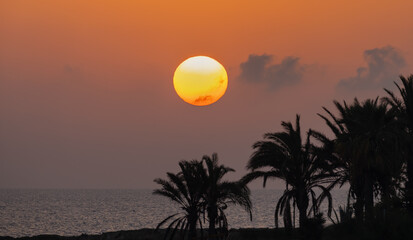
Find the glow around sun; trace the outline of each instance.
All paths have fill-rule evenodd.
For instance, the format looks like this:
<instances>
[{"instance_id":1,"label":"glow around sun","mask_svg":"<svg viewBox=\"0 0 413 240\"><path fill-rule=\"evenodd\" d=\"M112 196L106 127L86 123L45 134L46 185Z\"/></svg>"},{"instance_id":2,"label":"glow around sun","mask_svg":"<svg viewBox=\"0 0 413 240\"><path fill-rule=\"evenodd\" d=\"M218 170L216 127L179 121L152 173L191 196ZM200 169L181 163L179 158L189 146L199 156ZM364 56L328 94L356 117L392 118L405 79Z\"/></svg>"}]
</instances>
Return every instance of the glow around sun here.
<instances>
[{"instance_id":1,"label":"glow around sun","mask_svg":"<svg viewBox=\"0 0 413 240\"><path fill-rule=\"evenodd\" d=\"M210 105L218 100L225 94L228 83L228 77L224 67L217 61L207 56L196 56L187 59L178 66L174 74L173 81L175 90L181 99L190 104L200 106Z\"/></svg>"}]
</instances>

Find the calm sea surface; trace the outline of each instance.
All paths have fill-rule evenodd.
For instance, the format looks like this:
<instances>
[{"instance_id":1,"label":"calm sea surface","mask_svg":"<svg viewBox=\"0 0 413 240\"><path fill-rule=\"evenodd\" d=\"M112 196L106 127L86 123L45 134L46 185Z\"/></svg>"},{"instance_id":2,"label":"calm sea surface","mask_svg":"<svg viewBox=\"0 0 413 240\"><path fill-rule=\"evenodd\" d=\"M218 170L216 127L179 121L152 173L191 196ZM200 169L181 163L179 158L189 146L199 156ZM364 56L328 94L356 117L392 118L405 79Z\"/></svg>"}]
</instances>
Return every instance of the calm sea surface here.
<instances>
[{"instance_id":1,"label":"calm sea surface","mask_svg":"<svg viewBox=\"0 0 413 240\"><path fill-rule=\"evenodd\" d=\"M96 234L109 231L130 230L145 228L155 228L159 222L169 215L179 211L179 207L163 197L152 195L152 190L19 190L1 189L0 194L0 236L10 236L15 237L30 236L42 234L74 235L87 234ZM230 228L263 227L274 227L274 212L276 202L283 191L279 190L253 190L251 197L254 205L253 214L253 221L249 221L249 216L242 208L231 206L226 210ZM337 190L333 191L334 205L337 210L339 205L345 205L346 199L346 191Z\"/></svg>"}]
</instances>

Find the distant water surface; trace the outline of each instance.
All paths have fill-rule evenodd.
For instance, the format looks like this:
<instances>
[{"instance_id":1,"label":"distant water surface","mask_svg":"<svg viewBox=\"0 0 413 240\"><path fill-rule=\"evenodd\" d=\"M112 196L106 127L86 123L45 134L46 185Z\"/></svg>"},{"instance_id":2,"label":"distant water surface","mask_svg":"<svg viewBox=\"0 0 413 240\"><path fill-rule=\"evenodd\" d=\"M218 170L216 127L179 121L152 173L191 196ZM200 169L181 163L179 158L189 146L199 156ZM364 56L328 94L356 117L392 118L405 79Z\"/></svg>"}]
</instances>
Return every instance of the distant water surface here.
<instances>
[{"instance_id":1,"label":"distant water surface","mask_svg":"<svg viewBox=\"0 0 413 240\"><path fill-rule=\"evenodd\" d=\"M155 228L159 222L169 215L179 211L179 207L163 197L152 195L152 190L27 190L1 189L0 194L0 236L10 236L14 237L31 236L42 234L55 234L69 236L84 234L97 234L110 231L129 230L144 228ZM283 190L263 190L253 190L251 196L253 203L253 221L249 220L248 214L241 208L231 206L226 210L230 228L274 227L274 215L275 205ZM336 190L333 194L335 208L346 203L346 191ZM296 217L298 222L298 214Z\"/></svg>"}]
</instances>

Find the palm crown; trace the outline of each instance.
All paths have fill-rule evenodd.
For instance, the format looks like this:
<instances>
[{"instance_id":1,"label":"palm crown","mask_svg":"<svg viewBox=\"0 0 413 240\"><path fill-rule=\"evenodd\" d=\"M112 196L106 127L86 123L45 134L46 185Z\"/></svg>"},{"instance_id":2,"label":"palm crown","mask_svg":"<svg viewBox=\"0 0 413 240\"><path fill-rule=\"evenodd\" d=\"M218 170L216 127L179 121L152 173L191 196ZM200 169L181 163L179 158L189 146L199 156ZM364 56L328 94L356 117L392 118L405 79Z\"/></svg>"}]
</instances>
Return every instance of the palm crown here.
<instances>
[{"instance_id":1,"label":"palm crown","mask_svg":"<svg viewBox=\"0 0 413 240\"><path fill-rule=\"evenodd\" d=\"M168 180L158 179L153 180L157 183L161 185L161 189L154 190L154 194L166 197L180 205L183 212L171 215L158 224L157 229L169 222L165 237L166 239L168 235L171 240L179 228L183 231L189 230L189 238L192 239L196 237L196 227L198 222L202 229L202 223L200 219L201 209L203 208L202 195L205 189L205 184L202 180L201 177L204 170L201 162L195 161L181 161L179 164L181 171L177 174L167 172Z\"/></svg>"},{"instance_id":2,"label":"palm crown","mask_svg":"<svg viewBox=\"0 0 413 240\"><path fill-rule=\"evenodd\" d=\"M319 114L325 121L335 135L335 139L330 141L335 145L330 151L338 157L335 158L335 166L339 182L343 183L350 182L350 192L356 199L356 216L360 221L364 218L363 209L365 209L367 215L371 215L372 210L375 186L382 189L382 192L387 193L391 192L394 176L400 176L402 165L399 156L394 154L399 152L400 142L400 126L395 117L395 110L389 109L387 103L379 103L377 97L375 100L369 99L361 103L356 98L350 106L345 102L342 104L336 101L334 103L339 112L339 117L334 116L330 111L324 108L330 118L324 116ZM385 199L390 196L384 196Z\"/></svg>"},{"instance_id":3,"label":"palm crown","mask_svg":"<svg viewBox=\"0 0 413 240\"><path fill-rule=\"evenodd\" d=\"M252 171L243 178L246 183L258 178L263 178L263 184L265 185L268 178L276 178L281 179L285 182L286 186L284 193L277 203L275 214L275 223L278 227L278 215L290 215L289 209L291 205L298 208L300 217L300 227L307 218L309 203L311 198L311 205L310 209L314 215L318 212L320 204L327 197L329 204L329 215L332 207L332 199L329 192L330 188L324 184L331 183L334 179L334 175L329 162L318 154L318 148L311 143L312 131L308 131L304 144L301 135L300 118L297 114L295 127L289 122L282 122L284 132L268 133L263 136L265 140L256 142L253 146L255 150L248 163L247 168ZM318 197L314 189L319 187L321 193ZM286 220L284 224L289 224ZM265 168L269 168L266 172Z\"/></svg>"},{"instance_id":4,"label":"palm crown","mask_svg":"<svg viewBox=\"0 0 413 240\"><path fill-rule=\"evenodd\" d=\"M223 165L218 165L218 157L215 152L212 157L206 156L203 157L203 161L206 165L205 174L204 174L207 185L206 191L204 193L205 206L207 207L209 226L209 235L211 240L216 238L211 236L225 236L225 232L217 233L215 226L218 225L220 229L225 231L228 226L227 219L224 211L229 204L239 205L245 208L246 211L250 213L250 218L252 218L251 208L253 207L249 197L250 193L248 187L240 182L235 182L223 181L222 178L229 172L233 172L234 170Z\"/></svg>"},{"instance_id":5,"label":"palm crown","mask_svg":"<svg viewBox=\"0 0 413 240\"><path fill-rule=\"evenodd\" d=\"M207 214L209 223L208 239L214 239L225 238L228 232L228 222L224 211L229 204L239 205L245 208L251 218L251 209L252 205L249 197L250 193L248 187L240 182L234 182L224 181L223 177L229 172L235 171L232 169L218 164L218 156L214 153L211 157L205 155L201 161L181 161L179 165L182 171L177 174L167 173L168 180L159 179L155 179L156 183L160 184L162 188L154 191L154 194L161 195L168 198L180 205L183 212L174 214L168 217L158 224L158 228L169 222L165 236L172 239L179 228L183 232L189 229L189 238L193 240L196 236L196 230L197 224L201 229L201 234L203 234L201 217ZM215 226L218 226L218 232Z\"/></svg>"}]
</instances>

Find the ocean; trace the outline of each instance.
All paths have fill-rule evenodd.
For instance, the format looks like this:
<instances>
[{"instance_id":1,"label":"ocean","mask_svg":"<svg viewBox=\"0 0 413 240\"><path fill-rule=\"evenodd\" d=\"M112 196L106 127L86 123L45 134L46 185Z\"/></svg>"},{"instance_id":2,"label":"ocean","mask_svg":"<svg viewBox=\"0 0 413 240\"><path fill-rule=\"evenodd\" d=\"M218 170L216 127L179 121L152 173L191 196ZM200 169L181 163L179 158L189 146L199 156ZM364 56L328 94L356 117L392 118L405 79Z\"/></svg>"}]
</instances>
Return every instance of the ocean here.
<instances>
[{"instance_id":1,"label":"ocean","mask_svg":"<svg viewBox=\"0 0 413 240\"><path fill-rule=\"evenodd\" d=\"M55 234L65 236L74 236L84 234L98 234L109 231L132 230L143 228L155 228L159 222L168 216L180 210L178 206L162 196L152 195L152 190L40 190L0 189L0 236L9 236L14 237L31 236L43 234ZM230 228L274 228L274 212L277 200L282 194L284 190L261 189L263 190L252 190L251 198L253 203L253 220L250 221L249 216L241 207L229 206L226 212ZM333 199L333 205L335 209L346 204L346 190L336 190L332 191ZM298 210L296 217L298 225ZM326 203L322 208L326 209Z\"/></svg>"}]
</instances>

